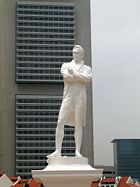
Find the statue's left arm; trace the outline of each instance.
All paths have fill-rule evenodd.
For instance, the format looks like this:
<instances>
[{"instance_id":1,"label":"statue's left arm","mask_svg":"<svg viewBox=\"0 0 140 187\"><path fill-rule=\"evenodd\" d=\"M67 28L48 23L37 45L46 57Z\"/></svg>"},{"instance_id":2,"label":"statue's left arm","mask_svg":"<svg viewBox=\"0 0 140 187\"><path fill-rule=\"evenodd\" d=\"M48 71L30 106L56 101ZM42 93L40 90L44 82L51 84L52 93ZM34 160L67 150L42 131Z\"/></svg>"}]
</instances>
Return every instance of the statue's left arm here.
<instances>
[{"instance_id":1,"label":"statue's left arm","mask_svg":"<svg viewBox=\"0 0 140 187\"><path fill-rule=\"evenodd\" d=\"M91 81L92 77L92 71L90 67L88 66L86 66L86 69L85 67L83 72L74 71L74 77L75 77L77 81L81 81L87 83L89 83Z\"/></svg>"}]
</instances>

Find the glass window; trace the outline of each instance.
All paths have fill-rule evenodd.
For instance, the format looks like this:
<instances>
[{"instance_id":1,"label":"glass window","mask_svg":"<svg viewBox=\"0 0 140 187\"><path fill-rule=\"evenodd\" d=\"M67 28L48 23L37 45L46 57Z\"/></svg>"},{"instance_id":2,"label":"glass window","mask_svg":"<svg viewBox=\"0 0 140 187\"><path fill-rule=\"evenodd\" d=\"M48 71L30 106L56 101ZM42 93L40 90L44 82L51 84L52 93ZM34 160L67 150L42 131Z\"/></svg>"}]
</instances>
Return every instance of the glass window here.
<instances>
[{"instance_id":1,"label":"glass window","mask_svg":"<svg viewBox=\"0 0 140 187\"><path fill-rule=\"evenodd\" d=\"M17 36L16 40L17 44L16 55L16 80L18 84L23 82L27 83L36 82L45 82L49 81L54 82L63 82L62 77L60 73L60 68L63 62L68 62L72 57L71 51L75 41L75 28L74 19L75 21L74 5L67 3L67 5L57 4L51 5L43 5L35 4L32 2L29 4L24 2L23 6L21 0L19 5L17 0L17 17L16 28ZM59 66L56 66L57 70L51 69L53 70L49 71L50 67L45 67L49 70L44 69L45 72L39 71L42 67L42 63L40 66L40 62L47 62L51 65L52 64L57 65L59 61ZM27 71L27 66L21 66L26 63L28 63L28 68L30 68L30 71ZM34 68L38 62L38 71ZM62 48L62 46L69 46L66 48Z\"/></svg>"},{"instance_id":2,"label":"glass window","mask_svg":"<svg viewBox=\"0 0 140 187\"><path fill-rule=\"evenodd\" d=\"M46 155L52 152L55 148L55 130L56 128L58 115L62 99L62 96L40 95L16 95L16 175L19 175L24 178L25 177L24 173L28 165L28 171L26 176L30 177L31 173L30 173L33 168L37 162L37 169L44 169L46 162ZM62 150L63 155L69 155L73 156L75 151L74 134L74 127L65 126L65 135Z\"/></svg>"}]
</instances>

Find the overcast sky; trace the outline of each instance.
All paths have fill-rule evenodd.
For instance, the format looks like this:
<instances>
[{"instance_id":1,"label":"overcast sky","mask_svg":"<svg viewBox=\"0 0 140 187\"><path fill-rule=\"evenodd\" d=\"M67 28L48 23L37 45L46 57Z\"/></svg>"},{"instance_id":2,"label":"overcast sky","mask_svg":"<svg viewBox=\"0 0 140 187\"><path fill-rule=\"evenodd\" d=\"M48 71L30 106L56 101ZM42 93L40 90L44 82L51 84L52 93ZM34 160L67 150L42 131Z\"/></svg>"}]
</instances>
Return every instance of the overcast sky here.
<instances>
[{"instance_id":1,"label":"overcast sky","mask_svg":"<svg viewBox=\"0 0 140 187\"><path fill-rule=\"evenodd\" d=\"M93 47L92 52L93 56L94 76L93 88L94 96L94 122L95 160L95 164L102 165L113 165L113 146L110 142L114 139L119 138L140 138L140 0L91 0L92 18L92 43Z\"/></svg>"}]
</instances>

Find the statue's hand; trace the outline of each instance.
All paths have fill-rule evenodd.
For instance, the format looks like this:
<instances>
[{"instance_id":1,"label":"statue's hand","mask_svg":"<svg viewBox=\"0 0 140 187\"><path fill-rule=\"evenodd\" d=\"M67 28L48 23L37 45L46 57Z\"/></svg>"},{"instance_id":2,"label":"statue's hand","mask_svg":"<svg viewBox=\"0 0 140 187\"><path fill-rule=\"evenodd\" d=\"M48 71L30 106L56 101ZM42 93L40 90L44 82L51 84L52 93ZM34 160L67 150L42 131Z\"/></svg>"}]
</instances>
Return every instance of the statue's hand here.
<instances>
[{"instance_id":1,"label":"statue's hand","mask_svg":"<svg viewBox=\"0 0 140 187\"><path fill-rule=\"evenodd\" d=\"M71 75L73 75L74 72L73 69L69 67L68 69L68 73Z\"/></svg>"},{"instance_id":2,"label":"statue's hand","mask_svg":"<svg viewBox=\"0 0 140 187\"><path fill-rule=\"evenodd\" d=\"M73 72L74 76L74 77L78 77L79 75L80 74L76 71Z\"/></svg>"}]
</instances>

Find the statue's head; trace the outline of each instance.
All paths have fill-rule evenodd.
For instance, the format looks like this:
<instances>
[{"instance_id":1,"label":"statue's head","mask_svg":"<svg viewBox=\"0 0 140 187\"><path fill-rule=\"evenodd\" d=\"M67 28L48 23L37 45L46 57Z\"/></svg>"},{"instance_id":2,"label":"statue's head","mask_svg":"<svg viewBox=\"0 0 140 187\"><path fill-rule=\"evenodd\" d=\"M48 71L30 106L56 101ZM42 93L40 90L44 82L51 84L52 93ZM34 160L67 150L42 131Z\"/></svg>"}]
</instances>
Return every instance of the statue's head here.
<instances>
[{"instance_id":1,"label":"statue's head","mask_svg":"<svg viewBox=\"0 0 140 187\"><path fill-rule=\"evenodd\" d=\"M84 56L84 49L79 45L75 45L73 49L73 58L75 61L79 61L83 60Z\"/></svg>"}]
</instances>

